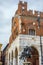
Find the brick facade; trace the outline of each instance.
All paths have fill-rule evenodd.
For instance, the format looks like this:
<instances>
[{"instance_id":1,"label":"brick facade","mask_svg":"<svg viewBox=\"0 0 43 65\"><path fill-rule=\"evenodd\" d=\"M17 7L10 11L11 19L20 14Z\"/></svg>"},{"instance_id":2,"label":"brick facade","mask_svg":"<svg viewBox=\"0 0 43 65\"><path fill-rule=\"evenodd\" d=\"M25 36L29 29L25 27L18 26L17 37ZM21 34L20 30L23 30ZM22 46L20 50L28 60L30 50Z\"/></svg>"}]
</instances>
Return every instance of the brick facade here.
<instances>
[{"instance_id":1,"label":"brick facade","mask_svg":"<svg viewBox=\"0 0 43 65\"><path fill-rule=\"evenodd\" d=\"M11 32L13 33L11 35L9 40L9 43L8 46L5 48L3 53L4 53L4 56L5 56L4 58L5 58L5 64L4 65L8 64L7 65L11 65L11 64L14 65L15 64L15 65L24 65L24 63L28 63L27 65L29 64L29 61L30 63L33 63L29 65L41 65L41 62L42 60L41 60L41 45L40 45L40 34L42 36L41 38L41 43L43 43L43 12L40 12L40 14L39 13L38 11L34 11L34 14L32 10L30 10L29 11L27 10L27 2L24 2L24 3L21 1L19 2L19 4L18 4L18 8L16 12L14 17L12 17L12 28L11 28ZM20 58L20 55L22 54L22 52L27 45L29 47L32 47L32 51L30 51L31 52L31 54L32 55L31 58L27 58L25 59L26 62L24 62L24 60L22 60L22 63ZM40 28L38 27L38 15L40 15ZM42 47L43 47L43 44ZM7 55L6 55L7 52ZM5 52L5 53L4 52Z\"/></svg>"},{"instance_id":2,"label":"brick facade","mask_svg":"<svg viewBox=\"0 0 43 65\"><path fill-rule=\"evenodd\" d=\"M14 39L15 39L18 34L29 34L29 30L31 29L35 30L35 35L41 36L39 35L43 36L43 12L40 12L40 14L39 13L39 11L34 11L34 14L32 10L29 10L28 12L27 7L27 2L24 2L24 4L21 0L18 5L18 8L16 12L14 17L12 19L12 31L11 29L12 33L12 34L9 40L9 43L12 43ZM38 22L37 18L38 20L38 16L39 14L40 16L40 28L38 30ZM20 25L19 23L19 18L21 21ZM19 29L21 25L21 29L19 31ZM21 31L21 32L20 33L20 31Z\"/></svg>"}]
</instances>

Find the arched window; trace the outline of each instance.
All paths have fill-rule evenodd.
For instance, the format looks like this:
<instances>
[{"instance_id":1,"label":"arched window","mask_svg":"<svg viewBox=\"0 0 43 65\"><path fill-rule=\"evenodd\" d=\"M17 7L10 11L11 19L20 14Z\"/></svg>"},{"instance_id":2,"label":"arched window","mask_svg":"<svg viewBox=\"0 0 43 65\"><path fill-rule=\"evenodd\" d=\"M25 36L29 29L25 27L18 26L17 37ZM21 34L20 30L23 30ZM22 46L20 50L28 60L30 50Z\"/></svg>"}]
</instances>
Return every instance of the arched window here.
<instances>
[{"instance_id":1,"label":"arched window","mask_svg":"<svg viewBox=\"0 0 43 65\"><path fill-rule=\"evenodd\" d=\"M29 29L29 35L35 35L35 30L33 29Z\"/></svg>"}]
</instances>

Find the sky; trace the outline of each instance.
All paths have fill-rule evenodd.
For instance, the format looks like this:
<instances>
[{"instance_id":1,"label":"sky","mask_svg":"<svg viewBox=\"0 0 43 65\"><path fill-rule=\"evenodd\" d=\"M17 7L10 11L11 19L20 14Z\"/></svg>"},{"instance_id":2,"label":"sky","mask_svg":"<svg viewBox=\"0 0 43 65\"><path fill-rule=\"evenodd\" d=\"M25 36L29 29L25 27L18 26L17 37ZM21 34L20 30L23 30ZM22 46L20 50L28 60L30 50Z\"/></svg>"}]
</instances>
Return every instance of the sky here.
<instances>
[{"instance_id":1,"label":"sky","mask_svg":"<svg viewBox=\"0 0 43 65\"><path fill-rule=\"evenodd\" d=\"M0 0L0 43L2 43L3 44L2 49L6 48L5 47L9 42L9 38L11 34L11 30L12 18L15 14L16 9L17 11L19 0ZM28 8L27 6L28 9L42 11L43 13L43 0L21 0L24 1L28 2Z\"/></svg>"}]
</instances>

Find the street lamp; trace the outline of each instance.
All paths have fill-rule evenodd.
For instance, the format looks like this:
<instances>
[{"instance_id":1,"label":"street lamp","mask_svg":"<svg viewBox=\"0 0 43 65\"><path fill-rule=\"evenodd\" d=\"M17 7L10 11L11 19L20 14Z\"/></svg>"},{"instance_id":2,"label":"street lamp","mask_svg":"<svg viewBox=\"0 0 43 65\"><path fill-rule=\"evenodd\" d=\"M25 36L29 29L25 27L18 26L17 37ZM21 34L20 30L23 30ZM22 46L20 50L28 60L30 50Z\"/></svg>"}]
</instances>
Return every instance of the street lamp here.
<instances>
[{"instance_id":1,"label":"street lamp","mask_svg":"<svg viewBox=\"0 0 43 65\"><path fill-rule=\"evenodd\" d=\"M40 35L40 44L41 56L41 65L42 65L42 46L41 37L41 33ZM39 30L41 26L40 23L40 14L38 14L38 19L37 20L38 24L38 28Z\"/></svg>"}]
</instances>

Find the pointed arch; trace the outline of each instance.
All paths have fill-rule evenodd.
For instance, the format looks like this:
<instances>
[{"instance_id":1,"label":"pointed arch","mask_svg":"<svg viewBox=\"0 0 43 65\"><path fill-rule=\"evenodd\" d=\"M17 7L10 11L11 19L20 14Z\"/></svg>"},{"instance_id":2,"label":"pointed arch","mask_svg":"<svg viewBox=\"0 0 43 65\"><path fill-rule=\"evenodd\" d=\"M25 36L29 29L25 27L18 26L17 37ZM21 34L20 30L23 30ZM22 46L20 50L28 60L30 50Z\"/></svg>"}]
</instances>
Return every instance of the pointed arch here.
<instances>
[{"instance_id":1,"label":"pointed arch","mask_svg":"<svg viewBox=\"0 0 43 65\"><path fill-rule=\"evenodd\" d=\"M15 48L15 58L16 62L15 60L16 64L17 65L18 65L18 50L19 49Z\"/></svg>"},{"instance_id":2,"label":"pointed arch","mask_svg":"<svg viewBox=\"0 0 43 65\"><path fill-rule=\"evenodd\" d=\"M33 46L31 46L31 53L32 57L31 58L27 58L27 61L29 61L33 64L31 65L39 65L39 54L37 49Z\"/></svg>"},{"instance_id":3,"label":"pointed arch","mask_svg":"<svg viewBox=\"0 0 43 65\"><path fill-rule=\"evenodd\" d=\"M39 55L38 50L33 46L31 46L33 53L33 54L37 55L35 54Z\"/></svg>"}]
</instances>

